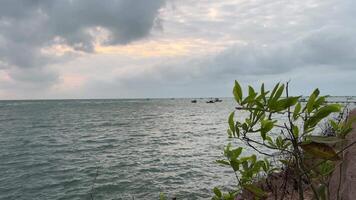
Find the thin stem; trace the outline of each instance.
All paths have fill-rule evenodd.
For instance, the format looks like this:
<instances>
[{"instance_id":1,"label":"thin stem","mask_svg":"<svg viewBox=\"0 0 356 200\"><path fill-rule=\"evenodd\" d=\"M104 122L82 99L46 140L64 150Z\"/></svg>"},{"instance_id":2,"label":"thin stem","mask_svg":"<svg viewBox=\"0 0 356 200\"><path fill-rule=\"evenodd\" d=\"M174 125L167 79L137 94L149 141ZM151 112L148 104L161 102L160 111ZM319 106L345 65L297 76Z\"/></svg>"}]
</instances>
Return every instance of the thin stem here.
<instances>
[{"instance_id":1,"label":"thin stem","mask_svg":"<svg viewBox=\"0 0 356 200\"><path fill-rule=\"evenodd\" d=\"M337 200L341 199L340 198L340 191L341 187L342 175L342 170L343 164L342 166L343 162L342 161L339 167L339 179L337 193Z\"/></svg>"},{"instance_id":2,"label":"thin stem","mask_svg":"<svg viewBox=\"0 0 356 200\"><path fill-rule=\"evenodd\" d=\"M292 137L292 142L294 150L294 154L296 162L296 171L298 179L298 187L299 199L302 200L304 199L303 190L303 186L302 177L300 174L300 168L301 170L300 163L300 154L299 150L295 137L293 133L293 130L289 130L293 128L293 124L291 120L290 111L290 107L288 107L288 119L290 126L289 128L285 123L285 127L290 135L291 139ZM289 82L287 82L286 87L286 95L288 99L289 93L288 89L289 87Z\"/></svg>"},{"instance_id":3,"label":"thin stem","mask_svg":"<svg viewBox=\"0 0 356 200\"><path fill-rule=\"evenodd\" d=\"M283 183L281 187L283 187L283 191L281 195L281 200L283 200L286 192L287 186L288 177L289 169L287 168L284 172L284 176L285 174L284 178ZM291 159L290 157L288 162L290 163L292 158Z\"/></svg>"},{"instance_id":4,"label":"thin stem","mask_svg":"<svg viewBox=\"0 0 356 200\"><path fill-rule=\"evenodd\" d=\"M251 110L255 111L268 112L270 115L269 119L270 117L271 119L271 116L273 113L284 114L288 112L289 111L281 112L276 112L269 110L261 109L257 108L253 108L239 107L235 107L236 110L245 110L249 111Z\"/></svg>"},{"instance_id":5,"label":"thin stem","mask_svg":"<svg viewBox=\"0 0 356 200\"><path fill-rule=\"evenodd\" d=\"M249 143L249 141L246 141L246 144L252 148L257 152L264 155L271 157L273 157L273 155L271 154L266 153L259 150L254 146Z\"/></svg>"},{"instance_id":6,"label":"thin stem","mask_svg":"<svg viewBox=\"0 0 356 200\"><path fill-rule=\"evenodd\" d=\"M292 152L286 149L281 149L267 145L266 143L259 142L250 138L249 138L245 136L242 136L244 137L240 139L243 141L244 141L248 142L248 144L251 146L253 145L250 144L249 143L250 142L252 142L265 147L270 149L282 151L285 151L289 153L293 153ZM274 156L272 155L268 154L270 155L268 156ZM262 154L264 154L263 152Z\"/></svg>"}]
</instances>

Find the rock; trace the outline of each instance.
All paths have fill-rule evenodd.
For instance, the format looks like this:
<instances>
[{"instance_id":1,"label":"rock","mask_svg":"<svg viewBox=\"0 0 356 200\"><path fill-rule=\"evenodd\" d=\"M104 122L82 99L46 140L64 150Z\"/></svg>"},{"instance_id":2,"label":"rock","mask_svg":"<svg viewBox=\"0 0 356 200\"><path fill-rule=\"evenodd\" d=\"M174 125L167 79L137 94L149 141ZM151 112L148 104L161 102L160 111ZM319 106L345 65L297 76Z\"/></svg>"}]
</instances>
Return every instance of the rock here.
<instances>
[{"instance_id":1,"label":"rock","mask_svg":"<svg viewBox=\"0 0 356 200\"><path fill-rule=\"evenodd\" d=\"M356 144L349 148L343 153L343 157L344 157L341 169L339 163L331 176L329 188L330 190L330 200L336 200L338 191L340 192L339 200L352 200L356 199ZM354 123L352 132L349 133L346 138L348 140L347 145L351 144L351 143L356 141L356 123ZM356 108L350 112L349 117L356 116ZM340 180L340 171L341 173L341 183Z\"/></svg>"}]
</instances>

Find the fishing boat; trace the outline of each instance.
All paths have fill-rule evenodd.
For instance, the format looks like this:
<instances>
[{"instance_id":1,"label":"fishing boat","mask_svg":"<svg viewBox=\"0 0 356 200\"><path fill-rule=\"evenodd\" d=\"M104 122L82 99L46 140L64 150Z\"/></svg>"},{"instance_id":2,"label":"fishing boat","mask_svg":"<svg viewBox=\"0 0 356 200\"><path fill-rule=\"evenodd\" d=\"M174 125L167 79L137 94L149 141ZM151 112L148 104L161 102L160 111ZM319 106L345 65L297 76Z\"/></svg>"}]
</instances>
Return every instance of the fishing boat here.
<instances>
[{"instance_id":1,"label":"fishing boat","mask_svg":"<svg viewBox=\"0 0 356 200\"><path fill-rule=\"evenodd\" d=\"M222 100L218 98L216 98L215 97L214 102L222 102Z\"/></svg>"},{"instance_id":2,"label":"fishing boat","mask_svg":"<svg viewBox=\"0 0 356 200\"><path fill-rule=\"evenodd\" d=\"M206 103L215 103L215 101L213 100L210 100L206 101Z\"/></svg>"}]
</instances>

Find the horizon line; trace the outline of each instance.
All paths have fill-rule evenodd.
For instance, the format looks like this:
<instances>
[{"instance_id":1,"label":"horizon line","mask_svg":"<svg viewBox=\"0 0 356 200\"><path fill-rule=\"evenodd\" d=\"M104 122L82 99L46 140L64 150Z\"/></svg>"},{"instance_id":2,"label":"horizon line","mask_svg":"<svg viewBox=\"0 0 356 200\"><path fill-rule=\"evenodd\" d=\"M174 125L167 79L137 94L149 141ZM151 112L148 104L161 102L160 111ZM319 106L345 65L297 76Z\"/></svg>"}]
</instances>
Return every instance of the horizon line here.
<instances>
[{"instance_id":1,"label":"horizon line","mask_svg":"<svg viewBox=\"0 0 356 200\"><path fill-rule=\"evenodd\" d=\"M208 97L146 97L122 98L118 97L110 98L45 98L29 99L31 98L25 99L27 98L21 99L0 99L0 101L44 101L49 100L47 101L66 100L146 100L165 99L202 99L221 98L235 98L232 96L216 96L214 97L210 96ZM356 97L355 95L327 95L330 97ZM310 97L306 95L307 96L302 95L301 97Z\"/></svg>"}]
</instances>

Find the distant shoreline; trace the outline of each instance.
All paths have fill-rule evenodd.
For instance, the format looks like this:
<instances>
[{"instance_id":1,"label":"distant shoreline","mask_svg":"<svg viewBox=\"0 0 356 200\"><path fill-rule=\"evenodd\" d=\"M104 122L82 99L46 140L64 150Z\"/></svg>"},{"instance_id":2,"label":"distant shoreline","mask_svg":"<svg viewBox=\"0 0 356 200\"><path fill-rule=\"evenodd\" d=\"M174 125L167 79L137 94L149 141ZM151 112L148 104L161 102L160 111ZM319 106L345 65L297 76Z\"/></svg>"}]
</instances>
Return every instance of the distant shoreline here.
<instances>
[{"instance_id":1,"label":"distant shoreline","mask_svg":"<svg viewBox=\"0 0 356 200\"><path fill-rule=\"evenodd\" d=\"M234 97L223 97L217 96L215 97L157 97L137 98L72 98L74 99L70 98L66 99L67 98L59 99L0 99L0 103L2 101L70 101L93 100L166 100L185 99L205 99L216 98L220 98L225 99L232 98ZM356 98L356 96L331 96L329 97L344 98L348 98L348 97L352 98ZM307 96L301 96L307 98L309 97Z\"/></svg>"}]
</instances>

